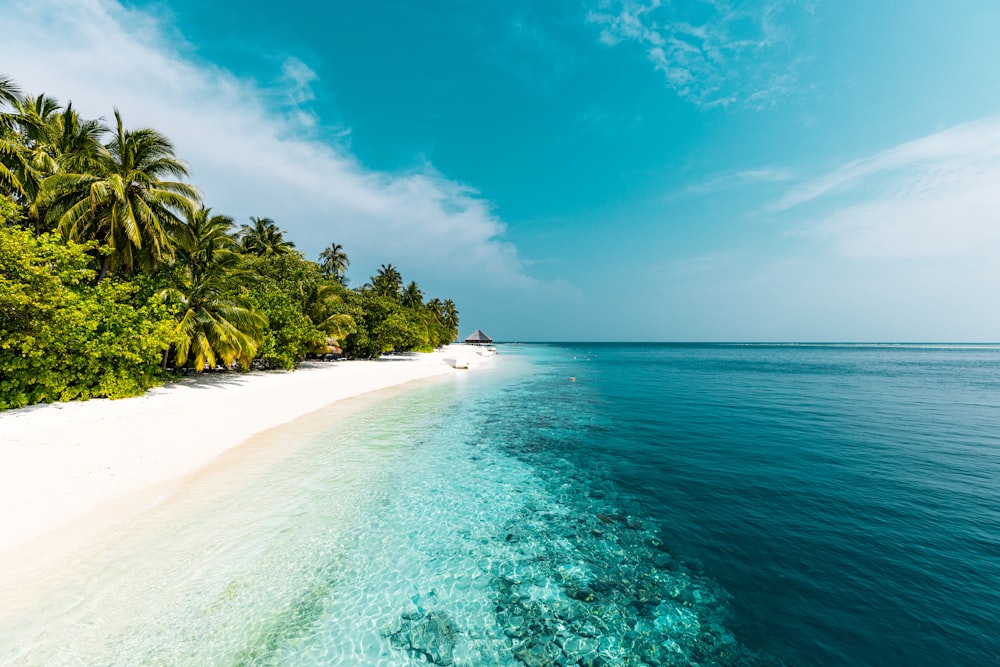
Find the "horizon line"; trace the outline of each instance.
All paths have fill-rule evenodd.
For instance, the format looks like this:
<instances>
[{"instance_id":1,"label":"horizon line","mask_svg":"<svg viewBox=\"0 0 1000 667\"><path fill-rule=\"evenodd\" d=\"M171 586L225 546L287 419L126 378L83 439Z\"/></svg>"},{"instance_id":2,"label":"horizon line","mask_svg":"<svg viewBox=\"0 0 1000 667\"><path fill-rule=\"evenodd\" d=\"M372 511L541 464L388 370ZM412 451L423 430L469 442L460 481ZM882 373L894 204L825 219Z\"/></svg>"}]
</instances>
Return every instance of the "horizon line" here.
<instances>
[{"instance_id":1,"label":"horizon line","mask_svg":"<svg viewBox=\"0 0 1000 667\"><path fill-rule=\"evenodd\" d=\"M645 340L641 341L615 340L494 340L494 344L599 344L644 345L739 345L748 346L752 345L789 346L834 346L838 345L851 346L923 346L936 345L955 346L959 345L980 346L1000 346L1000 341L741 341L737 340L723 341L665 341Z\"/></svg>"}]
</instances>

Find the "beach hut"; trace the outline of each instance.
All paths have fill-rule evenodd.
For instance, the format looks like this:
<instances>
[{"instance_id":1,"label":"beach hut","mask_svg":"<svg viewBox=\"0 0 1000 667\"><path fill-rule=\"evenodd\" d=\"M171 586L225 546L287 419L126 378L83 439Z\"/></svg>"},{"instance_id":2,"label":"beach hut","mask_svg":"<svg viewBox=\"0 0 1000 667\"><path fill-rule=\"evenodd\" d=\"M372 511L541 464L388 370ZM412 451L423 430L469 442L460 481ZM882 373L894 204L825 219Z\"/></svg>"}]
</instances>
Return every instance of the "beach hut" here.
<instances>
[{"instance_id":1,"label":"beach hut","mask_svg":"<svg viewBox=\"0 0 1000 667\"><path fill-rule=\"evenodd\" d=\"M494 342L490 337L481 330L478 329L464 340L465 344L486 345L490 345Z\"/></svg>"}]
</instances>

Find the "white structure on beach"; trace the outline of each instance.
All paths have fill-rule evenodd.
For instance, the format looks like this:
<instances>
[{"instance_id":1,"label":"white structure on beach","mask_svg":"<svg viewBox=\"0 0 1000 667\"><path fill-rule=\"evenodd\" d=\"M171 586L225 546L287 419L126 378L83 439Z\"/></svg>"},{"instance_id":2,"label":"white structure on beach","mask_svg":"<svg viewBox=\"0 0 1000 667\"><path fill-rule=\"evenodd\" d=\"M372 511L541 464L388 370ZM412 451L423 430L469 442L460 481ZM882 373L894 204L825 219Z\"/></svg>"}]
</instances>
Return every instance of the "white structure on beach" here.
<instances>
[{"instance_id":1,"label":"white structure on beach","mask_svg":"<svg viewBox=\"0 0 1000 667\"><path fill-rule=\"evenodd\" d=\"M463 343L478 345L492 345L493 339L491 338L481 330L478 329L465 339Z\"/></svg>"},{"instance_id":2,"label":"white structure on beach","mask_svg":"<svg viewBox=\"0 0 1000 667\"><path fill-rule=\"evenodd\" d=\"M481 330L477 329L474 333L467 337L464 342L467 345L472 345L478 348L475 353L481 356L493 356L497 354L496 347L493 346L493 339L491 338Z\"/></svg>"},{"instance_id":3,"label":"white structure on beach","mask_svg":"<svg viewBox=\"0 0 1000 667\"><path fill-rule=\"evenodd\" d=\"M493 340L481 330L478 329L464 340L466 348L454 357L445 358L445 362L454 368L464 369L477 367L483 364L486 358L497 355L497 351L493 344ZM451 349L458 351L458 345Z\"/></svg>"}]
</instances>

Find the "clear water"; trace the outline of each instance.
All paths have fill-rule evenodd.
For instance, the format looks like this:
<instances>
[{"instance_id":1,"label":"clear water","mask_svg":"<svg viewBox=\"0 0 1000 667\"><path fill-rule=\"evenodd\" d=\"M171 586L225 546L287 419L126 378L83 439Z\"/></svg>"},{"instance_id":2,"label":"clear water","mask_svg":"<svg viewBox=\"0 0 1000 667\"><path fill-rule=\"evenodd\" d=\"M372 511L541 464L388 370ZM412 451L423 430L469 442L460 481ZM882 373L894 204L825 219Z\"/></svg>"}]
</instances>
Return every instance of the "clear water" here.
<instances>
[{"instance_id":1,"label":"clear water","mask_svg":"<svg viewBox=\"0 0 1000 667\"><path fill-rule=\"evenodd\" d=\"M39 600L0 620L0 664L41 665L487 665L560 664L649 665L1000 665L1000 348L976 346L505 345L498 367L400 394L361 412L283 436L305 440L281 458L263 456L205 477L86 557L62 566L62 578Z\"/></svg>"}]
</instances>

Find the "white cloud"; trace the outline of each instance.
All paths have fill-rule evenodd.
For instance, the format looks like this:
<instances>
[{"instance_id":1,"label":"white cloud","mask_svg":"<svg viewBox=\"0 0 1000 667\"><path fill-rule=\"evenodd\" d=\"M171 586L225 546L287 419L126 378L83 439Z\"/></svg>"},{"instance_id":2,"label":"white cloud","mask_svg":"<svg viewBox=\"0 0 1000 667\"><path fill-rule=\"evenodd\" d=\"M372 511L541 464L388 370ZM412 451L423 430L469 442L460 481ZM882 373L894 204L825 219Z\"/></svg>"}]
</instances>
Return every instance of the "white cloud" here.
<instances>
[{"instance_id":1,"label":"white cloud","mask_svg":"<svg viewBox=\"0 0 1000 667\"><path fill-rule=\"evenodd\" d=\"M1000 134L1000 118L992 118L957 126L850 163L790 190L770 208L775 212L791 212L800 217L808 217L812 220L796 234L831 244L838 253L853 258L939 259L981 256L1000 251Z\"/></svg>"},{"instance_id":2,"label":"white cloud","mask_svg":"<svg viewBox=\"0 0 1000 667\"><path fill-rule=\"evenodd\" d=\"M34 0L30 3L8 3L4 10L4 39L0 44L0 67L29 93L43 92L72 102L84 115L110 117L113 105L119 107L128 126L153 126L174 140L179 155L191 165L192 181L202 189L207 204L244 222L249 215L265 215L276 220L309 256L334 241L348 248L358 284L382 262L393 262L406 276L446 287L466 282L469 275L478 275L480 283L522 289L538 286L523 270L516 248L503 240L505 225L474 189L450 180L429 166L399 175L366 169L343 147L315 140L309 130L316 118L308 108L318 76L307 64L293 57L285 58L279 77L285 87L283 108L269 108L267 101L275 98L261 86L213 65L199 62L179 51L174 27L146 13L126 9L115 0Z\"/></svg>"},{"instance_id":3,"label":"white cloud","mask_svg":"<svg viewBox=\"0 0 1000 667\"><path fill-rule=\"evenodd\" d=\"M783 26L783 14L796 3L786 0L775 0L765 3L728 0L703 0L685 3L663 3L659 0L602 0L597 10L588 13L587 20L602 27L598 40L611 47L627 41L637 43L645 49L647 58L681 97L703 107L742 105L752 108L763 108L773 105L777 99L790 95L797 85L799 61L791 52L791 35Z\"/></svg>"}]
</instances>

